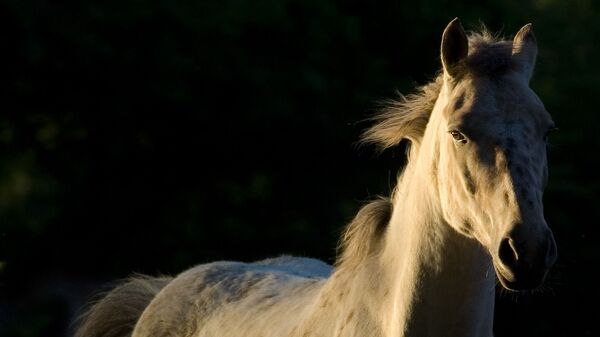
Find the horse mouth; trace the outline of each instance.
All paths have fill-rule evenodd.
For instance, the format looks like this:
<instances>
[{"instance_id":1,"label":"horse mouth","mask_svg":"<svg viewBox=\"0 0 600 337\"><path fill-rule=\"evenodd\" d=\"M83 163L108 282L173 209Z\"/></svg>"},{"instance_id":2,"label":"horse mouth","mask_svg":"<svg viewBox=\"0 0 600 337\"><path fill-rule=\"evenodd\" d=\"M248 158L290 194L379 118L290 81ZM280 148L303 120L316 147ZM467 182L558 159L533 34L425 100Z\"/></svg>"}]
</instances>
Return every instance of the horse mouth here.
<instances>
[{"instance_id":1,"label":"horse mouth","mask_svg":"<svg viewBox=\"0 0 600 337\"><path fill-rule=\"evenodd\" d=\"M522 291L533 290L540 287L543 283L547 274L547 270L532 271L516 273L516 272L507 270L501 267L494 266L497 277L502 287L508 290L518 292Z\"/></svg>"},{"instance_id":2,"label":"horse mouth","mask_svg":"<svg viewBox=\"0 0 600 337\"><path fill-rule=\"evenodd\" d=\"M506 289L512 291L520 291L523 289L518 289L514 280L514 278L509 278L504 276L501 271L499 271L496 267L496 274L498 279L501 286Z\"/></svg>"}]
</instances>

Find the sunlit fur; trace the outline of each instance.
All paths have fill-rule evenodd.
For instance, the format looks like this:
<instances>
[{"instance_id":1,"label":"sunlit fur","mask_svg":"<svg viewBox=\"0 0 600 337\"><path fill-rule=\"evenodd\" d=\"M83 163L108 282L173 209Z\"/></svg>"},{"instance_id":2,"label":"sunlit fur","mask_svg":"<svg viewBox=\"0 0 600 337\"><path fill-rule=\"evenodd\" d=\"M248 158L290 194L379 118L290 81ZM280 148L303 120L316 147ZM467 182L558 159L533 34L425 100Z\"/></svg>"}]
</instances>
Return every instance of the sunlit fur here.
<instances>
[{"instance_id":1,"label":"sunlit fur","mask_svg":"<svg viewBox=\"0 0 600 337\"><path fill-rule=\"evenodd\" d=\"M317 260L284 256L255 263L217 262L194 267L159 286L160 291L119 292L119 289L137 289L134 279L105 297L125 297L94 306L84 320L78 337L114 336L243 337L403 337L426 336L449 337L492 336L496 270L502 274L501 283L508 287L522 285L532 271L544 273L555 257L555 247L543 217L542 194L547 178L544 136L552 122L543 105L528 85L536 50L530 26L523 27L514 41L497 41L488 32L470 34L468 55L453 39L464 34L456 19L445 29L449 40L442 44L443 70L435 80L384 111L365 135L365 140L390 148L406 138L411 141L410 156L390 199L381 198L365 206L347 228L342 238L339 257L335 268ZM149 303L136 323L134 313L129 323L116 320L129 299L135 303ZM107 332L112 321L118 321L119 334L104 334L88 327L97 326ZM468 138L466 144L455 141L449 130L459 130ZM102 319L107 323L92 322Z\"/></svg>"}]
</instances>

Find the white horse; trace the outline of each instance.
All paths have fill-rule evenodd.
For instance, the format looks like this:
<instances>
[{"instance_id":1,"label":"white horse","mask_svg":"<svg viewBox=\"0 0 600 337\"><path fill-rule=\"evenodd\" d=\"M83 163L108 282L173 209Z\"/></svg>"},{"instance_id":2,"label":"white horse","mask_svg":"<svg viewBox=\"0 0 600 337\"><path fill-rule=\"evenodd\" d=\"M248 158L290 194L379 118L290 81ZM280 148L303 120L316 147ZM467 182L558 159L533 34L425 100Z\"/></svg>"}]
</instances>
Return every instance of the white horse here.
<instances>
[{"instance_id":1,"label":"white horse","mask_svg":"<svg viewBox=\"0 0 600 337\"><path fill-rule=\"evenodd\" d=\"M218 262L196 266L173 278L132 278L95 303L83 319L76 337L156 337L160 336L195 337L309 337L492 336L496 278L505 289L517 291L536 288L541 284L557 256L555 242L543 216L542 196L547 180L546 134L555 127L551 117L529 85L537 53L536 41L530 25L523 26L511 42L499 40L485 32L466 34L456 18L444 30L441 43L442 71L436 80L382 112L376 119L377 123L365 133L365 140L390 148L406 138L411 142L409 159L391 198L377 200L362 208L347 229L342 239L342 253L334 268L317 260L284 256L254 263Z\"/></svg>"}]
</instances>

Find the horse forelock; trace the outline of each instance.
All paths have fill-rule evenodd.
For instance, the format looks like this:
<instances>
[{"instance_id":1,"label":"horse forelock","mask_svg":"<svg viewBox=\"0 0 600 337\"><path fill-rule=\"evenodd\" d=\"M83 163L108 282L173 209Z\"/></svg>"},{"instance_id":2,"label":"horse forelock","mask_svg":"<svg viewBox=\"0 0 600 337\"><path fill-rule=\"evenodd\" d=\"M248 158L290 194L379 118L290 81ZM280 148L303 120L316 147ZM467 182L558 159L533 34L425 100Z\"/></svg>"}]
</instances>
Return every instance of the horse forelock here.
<instances>
[{"instance_id":1,"label":"horse forelock","mask_svg":"<svg viewBox=\"0 0 600 337\"><path fill-rule=\"evenodd\" d=\"M493 35L483 27L481 31L471 33L469 37L469 55L465 61L467 72L476 73L482 75L495 76L499 76L516 67L516 61L512 56L513 42L510 40L504 40L497 36Z\"/></svg>"},{"instance_id":2,"label":"horse forelock","mask_svg":"<svg viewBox=\"0 0 600 337\"><path fill-rule=\"evenodd\" d=\"M382 150L398 145L403 140L408 140L413 144L420 144L432 111L440 94L444 81L443 72L439 71L436 77L429 83L416 88L416 92L406 96L399 94L399 99L385 102L382 110L370 119L375 123L362 134L362 142L375 144ZM469 53L462 65L462 74L470 74L483 75L494 78L502 75L516 67L516 62L512 57L512 41L503 39L489 31L484 26L478 30L471 32L468 37L469 43Z\"/></svg>"}]
</instances>

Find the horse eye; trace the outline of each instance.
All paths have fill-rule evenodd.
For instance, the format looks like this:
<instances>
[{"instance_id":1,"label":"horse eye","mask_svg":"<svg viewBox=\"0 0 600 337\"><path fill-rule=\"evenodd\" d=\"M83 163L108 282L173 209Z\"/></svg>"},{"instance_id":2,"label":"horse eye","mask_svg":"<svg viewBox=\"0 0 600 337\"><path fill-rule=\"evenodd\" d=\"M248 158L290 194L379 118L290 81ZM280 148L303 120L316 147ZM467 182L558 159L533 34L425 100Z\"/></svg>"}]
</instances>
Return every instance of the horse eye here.
<instances>
[{"instance_id":1,"label":"horse eye","mask_svg":"<svg viewBox=\"0 0 600 337\"><path fill-rule=\"evenodd\" d=\"M467 139L466 138L462 133L456 130L450 130L449 133L451 134L455 141L461 144L465 144L467 143Z\"/></svg>"}]
</instances>

